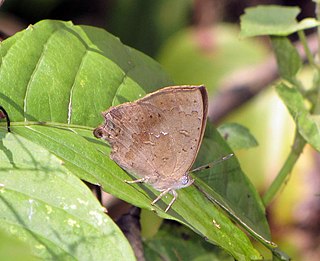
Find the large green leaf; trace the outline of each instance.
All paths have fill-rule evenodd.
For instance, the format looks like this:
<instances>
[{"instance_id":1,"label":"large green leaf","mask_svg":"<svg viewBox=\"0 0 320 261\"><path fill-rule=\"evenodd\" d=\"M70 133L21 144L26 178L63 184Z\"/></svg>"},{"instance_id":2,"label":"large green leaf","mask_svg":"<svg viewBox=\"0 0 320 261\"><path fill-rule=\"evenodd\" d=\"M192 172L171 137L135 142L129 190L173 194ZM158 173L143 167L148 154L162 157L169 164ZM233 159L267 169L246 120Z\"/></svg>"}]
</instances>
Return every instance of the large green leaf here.
<instances>
[{"instance_id":1,"label":"large green leaf","mask_svg":"<svg viewBox=\"0 0 320 261\"><path fill-rule=\"evenodd\" d=\"M132 178L113 162L108 157L108 148L106 145L101 151L101 145L91 141L91 132L81 131L82 135L75 135L77 130L70 131L42 126L31 126L27 128L23 127L13 127L14 132L22 135L46 147L62 158L66 167L82 178L94 183L101 184L104 190L126 201L143 208L151 209L166 218L174 219L188 226L210 241L216 243L240 260L259 259L259 256L252 247L250 242L240 229L236 226L213 204L198 190L193 186L179 190L179 198L175 203L167 215L162 211L172 198L167 198L160 202L155 208L149 205L159 192L155 191L151 186L140 184L128 185L123 181ZM219 230L214 225L213 220L219 224L222 224ZM225 169L226 165L222 164L214 169L219 170L221 167ZM261 210L257 209L253 212L261 213ZM218 158L217 153L212 158ZM223 146L223 144L218 143L217 146ZM230 161L226 163L230 168ZM255 206L251 205L253 211ZM225 174L222 170L220 174Z\"/></svg>"},{"instance_id":2,"label":"large green leaf","mask_svg":"<svg viewBox=\"0 0 320 261\"><path fill-rule=\"evenodd\" d=\"M73 175L64 167L62 162L45 149L18 135L0 131L0 182L1 186L0 193L0 228L8 233L25 241L31 246L35 255L45 259L68 260L134 260L133 251L122 233L112 220L104 213L103 209L86 185Z\"/></svg>"},{"instance_id":3,"label":"large green leaf","mask_svg":"<svg viewBox=\"0 0 320 261\"><path fill-rule=\"evenodd\" d=\"M241 16L241 36L245 37L249 37L263 35L267 35L286 36L295 32L319 26L320 22L313 18L307 18L299 22L297 22L296 18L300 11L299 7L290 7L271 5L259 5L261 6L251 7L246 9L245 14Z\"/></svg>"},{"instance_id":4,"label":"large green leaf","mask_svg":"<svg viewBox=\"0 0 320 261\"><path fill-rule=\"evenodd\" d=\"M103 30L86 26L74 26L70 23L55 21L43 21L3 42L1 47L2 61L0 69L0 102L7 110L13 121L12 131L45 148L63 160L65 168L84 180L101 185L105 191L140 207L153 210L163 217L174 219L186 225L210 241L219 245L238 260L260 259L260 255L253 247L247 236L214 204L193 186L180 190L179 197L168 214L162 211L171 198L166 198L153 208L150 203L159 193L146 184L127 184L123 181L131 177L108 157L110 150L107 144L94 138L90 127L97 126L102 120L100 112L115 104L140 97L146 93L172 83L168 76L161 70L159 65L141 53L124 45L117 39ZM216 149L210 160L211 161L231 151L225 147L223 140L211 141L212 146L221 146L222 150ZM236 160L232 159L219 165L216 170L222 167L240 168ZM263 216L263 211L258 200L255 204L249 204L253 208ZM240 194L245 185L234 187ZM204 146L200 155L204 155L208 148ZM245 178L241 172L237 172L240 180ZM255 193L253 188L249 186L250 195ZM216 138L209 135L204 141ZM221 226L218 230L213 221ZM11 154L19 153L12 149ZM226 186L218 181L217 185ZM268 230L263 226L262 230ZM254 196L252 200L258 199Z\"/></svg>"},{"instance_id":5,"label":"large green leaf","mask_svg":"<svg viewBox=\"0 0 320 261\"><path fill-rule=\"evenodd\" d=\"M1 90L0 103L10 112L10 116L13 121L41 121L60 122L72 124L84 124L88 126L96 126L102 119L96 116L110 106L137 98L142 95L155 89L172 83L168 77L161 71L159 65L146 56L131 48L122 44L119 40L102 29L86 26L73 26L71 22L49 21L40 22L24 31L19 33L3 42L0 49L1 59L0 82Z\"/></svg>"}]
</instances>

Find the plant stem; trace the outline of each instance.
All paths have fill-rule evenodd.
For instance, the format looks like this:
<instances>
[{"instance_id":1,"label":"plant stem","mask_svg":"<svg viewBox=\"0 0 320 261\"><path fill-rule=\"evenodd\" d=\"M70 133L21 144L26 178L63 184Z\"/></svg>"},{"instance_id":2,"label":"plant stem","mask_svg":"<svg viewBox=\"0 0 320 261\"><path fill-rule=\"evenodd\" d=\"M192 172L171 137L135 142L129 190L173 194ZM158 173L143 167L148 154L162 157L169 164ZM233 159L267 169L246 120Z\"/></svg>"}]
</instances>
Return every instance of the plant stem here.
<instances>
[{"instance_id":1,"label":"plant stem","mask_svg":"<svg viewBox=\"0 0 320 261\"><path fill-rule=\"evenodd\" d=\"M317 70L317 80L315 84L316 86L315 85L317 92L317 99L314 105L313 106L313 113L316 114L320 114L320 105L318 101L320 100L320 70L318 67ZM318 0L314 2L316 3L315 10L317 20L320 20L320 1ZM320 42L320 29L318 26L317 30L318 40L318 45ZM320 57L320 48L318 48L318 60Z\"/></svg>"},{"instance_id":2,"label":"plant stem","mask_svg":"<svg viewBox=\"0 0 320 261\"><path fill-rule=\"evenodd\" d=\"M317 20L320 20L320 1L318 0L315 1L316 5L315 8L315 12ZM318 38L318 43L320 43L320 29L318 26L317 30ZM318 48L318 59L320 56L320 48Z\"/></svg>"},{"instance_id":3,"label":"plant stem","mask_svg":"<svg viewBox=\"0 0 320 261\"><path fill-rule=\"evenodd\" d=\"M299 157L306 143L302 136L299 133L297 129L296 131L294 141L291 151L286 160L285 163L279 173L266 192L263 197L263 201L265 206L269 205L271 201L275 198L276 195L282 187L284 185L285 185L293 168Z\"/></svg>"},{"instance_id":4,"label":"plant stem","mask_svg":"<svg viewBox=\"0 0 320 261\"><path fill-rule=\"evenodd\" d=\"M308 46L306 37L304 31L298 31L298 35L303 47L306 54L307 59L310 65L314 66L318 71L320 69L319 65L315 62L312 52L310 50L309 46Z\"/></svg>"},{"instance_id":5,"label":"plant stem","mask_svg":"<svg viewBox=\"0 0 320 261\"><path fill-rule=\"evenodd\" d=\"M268 189L263 197L263 201L265 206L269 205L279 191L286 182L293 168L299 157L302 152L306 142L303 137L299 133L297 129L296 131L294 141L291 151L286 160L283 166L277 176ZM318 95L318 100L320 100L320 67L314 58L307 44L307 40L303 31L299 31L298 34L301 42L305 50L308 61L317 71L317 75L316 88ZM320 114L320 109L319 102L316 101L312 106L310 113L315 114ZM317 0L316 3L315 12L318 20L320 20L320 0ZM318 42L320 42L320 29L318 26ZM318 53L317 55L320 59L320 48L318 48Z\"/></svg>"}]
</instances>

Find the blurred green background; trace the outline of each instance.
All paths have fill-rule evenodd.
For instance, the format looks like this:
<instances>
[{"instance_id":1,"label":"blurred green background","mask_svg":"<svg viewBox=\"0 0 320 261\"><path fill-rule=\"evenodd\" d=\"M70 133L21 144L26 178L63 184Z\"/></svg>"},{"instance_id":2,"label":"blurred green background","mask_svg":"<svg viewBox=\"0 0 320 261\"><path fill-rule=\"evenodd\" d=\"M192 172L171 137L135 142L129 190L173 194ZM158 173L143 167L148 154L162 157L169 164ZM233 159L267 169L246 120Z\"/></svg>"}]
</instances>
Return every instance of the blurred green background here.
<instances>
[{"instance_id":1,"label":"blurred green background","mask_svg":"<svg viewBox=\"0 0 320 261\"><path fill-rule=\"evenodd\" d=\"M53 19L70 20L77 24L84 24L102 27L120 38L122 42L147 54L159 62L177 84L204 84L208 88L210 100L221 90L220 88L230 75L238 71L254 67L264 62L273 53L270 49L268 39L239 39L239 18L246 7L261 4L299 5L302 11L299 18L314 16L314 5L312 1L262 1L176 0L160 0L156 1L144 0L97 0L93 1L77 0L7 0L2 2L0 9L0 39L3 40L28 26L43 19ZM307 147L296 166L286 187L268 209L268 215L275 242L295 260L320 260L320 223L320 202L313 195L319 192L319 157L312 149ZM290 149L294 131L294 124L282 103L275 93L270 83L264 90L248 102L224 117L223 122L237 122L247 127L260 143L258 147L235 152L243 169L261 194L265 191L281 167ZM150 222L142 227L156 227L151 222L160 222L144 213L143 222ZM301 72L301 79L305 82L310 81L310 69L307 68ZM153 232L144 231L145 235L149 235Z\"/></svg>"}]
</instances>

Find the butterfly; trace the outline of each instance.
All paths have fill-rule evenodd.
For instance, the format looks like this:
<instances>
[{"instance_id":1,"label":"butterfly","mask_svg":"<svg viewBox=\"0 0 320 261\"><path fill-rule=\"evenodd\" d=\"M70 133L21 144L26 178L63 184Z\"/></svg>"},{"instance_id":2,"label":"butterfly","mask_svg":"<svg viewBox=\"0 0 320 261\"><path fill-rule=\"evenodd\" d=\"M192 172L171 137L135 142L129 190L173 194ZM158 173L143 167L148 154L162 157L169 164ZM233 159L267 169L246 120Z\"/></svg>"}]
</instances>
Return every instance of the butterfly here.
<instances>
[{"instance_id":1,"label":"butterfly","mask_svg":"<svg viewBox=\"0 0 320 261\"><path fill-rule=\"evenodd\" d=\"M170 86L151 93L142 98L135 101L122 104L113 107L102 113L105 120L104 124L98 127L94 131L94 136L106 140L112 147L110 158L116 162L123 169L138 179L125 182L132 183L143 182L147 183L160 192L159 196L150 204L154 205L167 193L173 194L173 198L165 210L166 213L178 197L176 190L190 186L194 181L189 175L190 170L196 158L203 138L206 122L208 107L208 96L205 86Z\"/></svg>"}]
</instances>

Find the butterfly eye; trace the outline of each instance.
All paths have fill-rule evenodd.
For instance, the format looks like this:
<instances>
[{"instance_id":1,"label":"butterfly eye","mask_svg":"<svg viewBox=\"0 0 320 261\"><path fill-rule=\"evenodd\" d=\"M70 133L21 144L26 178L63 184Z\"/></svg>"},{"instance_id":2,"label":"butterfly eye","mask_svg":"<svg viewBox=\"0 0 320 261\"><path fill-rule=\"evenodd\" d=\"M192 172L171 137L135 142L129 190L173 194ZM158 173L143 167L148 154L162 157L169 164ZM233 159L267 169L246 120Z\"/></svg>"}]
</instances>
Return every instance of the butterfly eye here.
<instances>
[{"instance_id":1,"label":"butterfly eye","mask_svg":"<svg viewBox=\"0 0 320 261\"><path fill-rule=\"evenodd\" d=\"M183 176L181 179L181 184L183 185L187 185L189 181L189 177L187 176Z\"/></svg>"}]
</instances>

